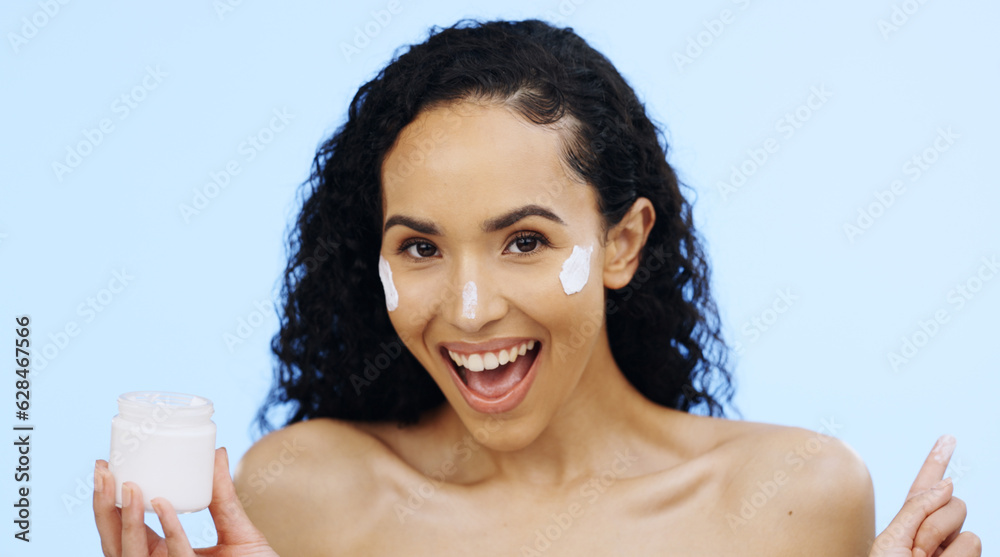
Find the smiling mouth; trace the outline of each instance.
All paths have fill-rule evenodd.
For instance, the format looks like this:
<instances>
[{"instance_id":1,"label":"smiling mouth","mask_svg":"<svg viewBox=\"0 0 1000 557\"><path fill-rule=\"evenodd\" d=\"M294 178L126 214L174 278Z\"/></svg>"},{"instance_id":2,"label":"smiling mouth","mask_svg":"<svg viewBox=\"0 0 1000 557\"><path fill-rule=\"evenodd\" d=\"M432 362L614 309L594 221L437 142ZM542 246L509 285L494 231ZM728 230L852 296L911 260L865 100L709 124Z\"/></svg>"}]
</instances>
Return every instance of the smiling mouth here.
<instances>
[{"instance_id":1,"label":"smiling mouth","mask_svg":"<svg viewBox=\"0 0 1000 557\"><path fill-rule=\"evenodd\" d=\"M494 352L470 354L461 354L441 348L442 355L469 390L485 399L501 399L511 391L525 378L541 348L541 342L529 341L506 351L505 355Z\"/></svg>"}]
</instances>

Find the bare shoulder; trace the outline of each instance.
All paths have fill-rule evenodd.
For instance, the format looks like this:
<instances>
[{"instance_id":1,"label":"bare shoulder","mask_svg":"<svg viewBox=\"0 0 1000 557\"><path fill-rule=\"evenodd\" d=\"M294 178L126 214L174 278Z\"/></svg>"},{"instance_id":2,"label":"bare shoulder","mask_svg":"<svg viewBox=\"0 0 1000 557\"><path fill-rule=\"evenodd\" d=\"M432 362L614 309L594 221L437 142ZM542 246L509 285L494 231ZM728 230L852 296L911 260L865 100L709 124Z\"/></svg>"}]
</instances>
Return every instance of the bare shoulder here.
<instances>
[{"instance_id":1,"label":"bare shoulder","mask_svg":"<svg viewBox=\"0 0 1000 557\"><path fill-rule=\"evenodd\" d=\"M313 546L327 543L313 534L319 531L327 532L348 544L353 534L362 530L366 517L377 515L377 464L386 452L385 445L364 430L348 422L329 419L314 419L293 424L268 434L253 444L240 460L233 478L237 493L248 515L278 553L308 555L321 548ZM335 527L339 521L343 528Z\"/></svg>"},{"instance_id":2,"label":"bare shoulder","mask_svg":"<svg viewBox=\"0 0 1000 557\"><path fill-rule=\"evenodd\" d=\"M730 451L733 464L723 498L725 502L725 519L731 530L748 544L774 555L813 555L846 556L865 555L874 535L874 496L870 474L861 456L846 443L829 434L834 432L825 426L818 432L802 428L750 422L734 422L730 429L734 432L720 450Z\"/></svg>"}]
</instances>

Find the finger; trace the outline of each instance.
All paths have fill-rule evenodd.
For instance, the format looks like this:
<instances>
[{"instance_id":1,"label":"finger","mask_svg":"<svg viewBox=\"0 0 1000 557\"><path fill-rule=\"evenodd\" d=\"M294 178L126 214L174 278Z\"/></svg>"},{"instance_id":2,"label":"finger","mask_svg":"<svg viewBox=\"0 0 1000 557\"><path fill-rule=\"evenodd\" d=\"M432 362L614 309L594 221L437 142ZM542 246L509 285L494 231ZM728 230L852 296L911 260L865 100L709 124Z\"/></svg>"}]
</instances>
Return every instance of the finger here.
<instances>
[{"instance_id":1,"label":"finger","mask_svg":"<svg viewBox=\"0 0 1000 557\"><path fill-rule=\"evenodd\" d=\"M964 501L956 497L953 497L942 507L934 512L921 523L914 539L914 553L917 554L918 549L923 551L925 556L932 556L939 547L947 546L949 537L960 532L963 523L967 515L967 510Z\"/></svg>"},{"instance_id":2,"label":"finger","mask_svg":"<svg viewBox=\"0 0 1000 557\"><path fill-rule=\"evenodd\" d=\"M951 478L947 478L931 489L908 498L899 513L895 516L883 533L876 538L875 543L878 548L885 550L892 548L904 547L908 549L912 548L917 531L922 522L931 514L946 504L951 499L952 487Z\"/></svg>"},{"instance_id":3,"label":"finger","mask_svg":"<svg viewBox=\"0 0 1000 557\"><path fill-rule=\"evenodd\" d=\"M121 545L122 525L120 512L115 505L115 479L108 469L107 461L97 460L95 467L94 490L93 505L96 525L100 536L103 552L106 557L121 557L122 550Z\"/></svg>"},{"instance_id":4,"label":"finger","mask_svg":"<svg viewBox=\"0 0 1000 557\"><path fill-rule=\"evenodd\" d=\"M213 483L213 494L209 509L217 529L219 545L254 543L262 541L264 536L251 522L238 498L229 470L228 454L225 448L216 449Z\"/></svg>"},{"instance_id":5,"label":"finger","mask_svg":"<svg viewBox=\"0 0 1000 557\"><path fill-rule=\"evenodd\" d=\"M944 540L941 544L931 556L932 557L940 557L944 550L956 539L960 532L959 530L956 530Z\"/></svg>"},{"instance_id":6,"label":"finger","mask_svg":"<svg viewBox=\"0 0 1000 557\"><path fill-rule=\"evenodd\" d=\"M921 468L907 495L907 499L916 494L931 488L942 479L947 469L948 463L956 446L956 438L949 434L945 434L938 439Z\"/></svg>"},{"instance_id":7,"label":"finger","mask_svg":"<svg viewBox=\"0 0 1000 557\"><path fill-rule=\"evenodd\" d=\"M941 557L981 557L982 553L982 544L980 539L976 534L967 531L959 534L956 538L941 555Z\"/></svg>"},{"instance_id":8,"label":"finger","mask_svg":"<svg viewBox=\"0 0 1000 557\"><path fill-rule=\"evenodd\" d=\"M150 501L158 517L163 528L165 540L169 557L194 557L195 554L192 548L184 530L171 503L165 498L158 497Z\"/></svg>"},{"instance_id":9,"label":"finger","mask_svg":"<svg viewBox=\"0 0 1000 557\"><path fill-rule=\"evenodd\" d=\"M144 506L141 489L133 482L127 481L122 484L122 506L121 510L122 522L122 545L123 557L149 557L149 546L147 538L147 527L144 521Z\"/></svg>"}]
</instances>

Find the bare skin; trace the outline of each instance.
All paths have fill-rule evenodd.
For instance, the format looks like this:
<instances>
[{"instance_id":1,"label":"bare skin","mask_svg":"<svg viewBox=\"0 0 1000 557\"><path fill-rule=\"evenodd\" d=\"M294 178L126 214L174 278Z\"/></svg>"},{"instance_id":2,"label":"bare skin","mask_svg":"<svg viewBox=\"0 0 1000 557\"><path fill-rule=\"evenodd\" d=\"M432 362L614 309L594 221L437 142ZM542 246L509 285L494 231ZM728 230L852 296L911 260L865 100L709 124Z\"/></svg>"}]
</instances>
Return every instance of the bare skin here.
<instances>
[{"instance_id":1,"label":"bare skin","mask_svg":"<svg viewBox=\"0 0 1000 557\"><path fill-rule=\"evenodd\" d=\"M559 132L524 123L504 108L464 105L428 111L405 129L383 165L385 221L398 214L436 226L434 235L401 224L385 230L382 255L391 265L400 306L389 314L400 337L441 387L449 402L424 417L416 427L400 429L393 424L346 424L325 420L293 426L278 435L298 440L309 463L295 461L273 485L284 485L301 466L303 477L342 465L346 477L360 475L359 486L331 485L300 494L314 502L293 510L252 503L246 509L274 546L304 555L341 548L344 554L481 555L680 554L781 554L779 547L800 555L804 545L839 548L837 555L863 555L875 534L871 482L862 461L842 443L805 430L695 416L654 405L631 386L612 357L603 316L605 289L626 286L638 267L638 256L656 217L650 203L641 197L623 221L603 238L593 189L573 180L561 164ZM495 415L475 411L462 397L439 350L439 342L526 338L541 342L537 377L524 401L513 410ZM581 292L565 295L556 277L574 245L593 246L591 278ZM344 501L352 520L349 528L318 539L284 528L305 520L333 524L332 500ZM483 222L535 201L559 216L564 224L532 215L496 232L483 233ZM478 310L474 318L464 313L459 293L470 280L478 283ZM741 513L742 500L761 490L764 484L766 501ZM550 244L514 241L524 231L543 233ZM818 448L814 455L790 457L811 439ZM254 488L238 476L237 488L251 494ZM261 460L251 455L246 470L260 469ZM345 444L357 448L348 459L339 452ZM552 347L573 345L573 350L560 352Z\"/></svg>"},{"instance_id":2,"label":"bare skin","mask_svg":"<svg viewBox=\"0 0 1000 557\"><path fill-rule=\"evenodd\" d=\"M680 455L652 441L625 443L608 439L603 461L589 472L556 485L531 484L499 478L491 472L487 447L446 432L454 415L450 408L441 408L432 421L413 430L399 430L392 424L358 426L320 419L285 428L260 448L275 453L283 443L296 443L304 456L290 465L258 495L248 478L256 470L266 470L263 455L248 455L237 477L237 490L253 498L245 509L280 555L458 555L473 551L478 555L751 555L799 555L808 547L813 555L866 555L875 531L870 480L862 462L841 442L806 430L693 416L665 409L650 409L664 424L662 435L685 453ZM742 500L762 491L756 482L774 484L775 492L748 520L740 520ZM785 458L813 440L824 444L811 459L786 463ZM322 481L316 478L319 469L343 471ZM341 523L349 515L345 528L324 530L319 525ZM774 483L775 473L786 473L781 485ZM278 501L297 500L294 509ZM317 530L293 524L316 523Z\"/></svg>"},{"instance_id":3,"label":"bare skin","mask_svg":"<svg viewBox=\"0 0 1000 557\"><path fill-rule=\"evenodd\" d=\"M262 540L280 556L381 555L781 555L919 557L916 548L945 557L980 555L977 537L960 531L966 508L950 491L930 489L944 473L947 460L929 457L894 525L875 539L873 490L867 468L855 452L839 440L805 429L697 416L655 405L632 387L612 356L604 317L606 289L625 287L639 267L639 255L657 218L649 201L640 197L621 223L603 235L593 189L574 180L561 165L561 132L525 122L502 107L465 104L427 110L404 130L383 163L384 223L400 223L385 229L381 254L391 267L399 305L388 314L400 338L441 388L447 400L411 427L317 419L288 426L261 438L242 458L233 484L217 460L215 521L258 549ZM517 407L494 413L477 411L464 397L441 343L474 345L497 340L534 339L538 345L533 384ZM116 509L107 495L95 496L95 513L107 556L145 557L137 534L123 553L125 532L141 532L141 511ZM580 291L566 295L557 276L575 246L592 246L589 279ZM544 207L561 221L532 214L491 231L488 222L530 204ZM168 541L181 548L168 555L184 555L183 533L169 509L160 513ZM470 281L478 286L477 310L470 313L461 292ZM204 549L202 554L244 555L231 547Z\"/></svg>"}]
</instances>

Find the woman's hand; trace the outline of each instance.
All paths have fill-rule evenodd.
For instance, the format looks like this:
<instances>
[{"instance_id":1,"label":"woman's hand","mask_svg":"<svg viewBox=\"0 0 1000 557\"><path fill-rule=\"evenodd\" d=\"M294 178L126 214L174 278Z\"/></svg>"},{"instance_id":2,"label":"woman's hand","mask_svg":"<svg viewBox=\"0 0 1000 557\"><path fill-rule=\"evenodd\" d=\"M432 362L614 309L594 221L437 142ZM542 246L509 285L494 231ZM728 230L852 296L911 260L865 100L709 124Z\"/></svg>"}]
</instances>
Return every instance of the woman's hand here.
<instances>
[{"instance_id":1,"label":"woman's hand","mask_svg":"<svg viewBox=\"0 0 1000 557\"><path fill-rule=\"evenodd\" d=\"M138 486L131 482L124 482L122 489L123 507L119 510L115 505L115 481L106 461L98 460L95 467L94 513L105 557L191 557L197 555L206 555L234 557L277 557L260 531L251 523L237 497L229 471L228 455L224 448L216 449L212 499L209 508L218 533L218 545L208 548L192 549L173 507L166 499L158 497L151 501L161 523L166 538L161 537L144 523L144 508L142 495Z\"/></svg>"},{"instance_id":2,"label":"woman's hand","mask_svg":"<svg viewBox=\"0 0 1000 557\"><path fill-rule=\"evenodd\" d=\"M938 440L919 472L900 511L884 531L874 541L870 557L980 557L982 552L980 538L971 532L960 532L966 516L966 506L962 500L952 496L953 486L950 478L942 480L955 446L955 438L946 434Z\"/></svg>"}]
</instances>

